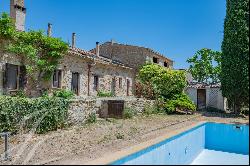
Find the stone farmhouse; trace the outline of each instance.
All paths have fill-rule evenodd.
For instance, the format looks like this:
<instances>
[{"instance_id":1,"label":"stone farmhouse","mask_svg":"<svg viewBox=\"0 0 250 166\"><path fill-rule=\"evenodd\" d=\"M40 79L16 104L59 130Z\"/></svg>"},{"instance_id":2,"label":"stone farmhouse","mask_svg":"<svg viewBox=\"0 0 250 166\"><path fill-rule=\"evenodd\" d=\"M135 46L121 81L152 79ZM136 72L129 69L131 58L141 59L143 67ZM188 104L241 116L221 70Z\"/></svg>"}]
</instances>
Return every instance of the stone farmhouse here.
<instances>
[{"instance_id":1,"label":"stone farmhouse","mask_svg":"<svg viewBox=\"0 0 250 166\"><path fill-rule=\"evenodd\" d=\"M29 92L29 96L39 96L38 92L42 92L46 90L51 91L58 89L63 89L72 90L77 95L81 97L96 96L98 91L112 92L116 96L133 96L136 72L137 72L139 66L149 60L155 63L158 63L166 67L172 68L174 62L150 49L141 47L124 45L110 42L100 45L98 41L96 44L96 48L90 51L86 51L76 47L76 34L72 33L72 43L68 52L61 61L57 70L55 70L51 80L51 82L44 82L43 86ZM29 83L26 79L26 69L21 57L4 52L0 46L0 94L13 94L20 90L25 90L25 88ZM25 23L26 9L24 4L24 0L10 0L10 15L15 22L16 29L20 31L25 31ZM48 36L52 36L52 25L48 23Z\"/></svg>"},{"instance_id":2,"label":"stone farmhouse","mask_svg":"<svg viewBox=\"0 0 250 166\"><path fill-rule=\"evenodd\" d=\"M155 63L168 68L173 68L173 61L167 58L163 55L149 48L142 47L129 45L121 44L117 43L112 40L111 42L105 42L104 44L100 45L100 56L105 57L126 65L138 71L139 68L147 62ZM89 51L96 54L96 49L93 49Z\"/></svg>"}]
</instances>

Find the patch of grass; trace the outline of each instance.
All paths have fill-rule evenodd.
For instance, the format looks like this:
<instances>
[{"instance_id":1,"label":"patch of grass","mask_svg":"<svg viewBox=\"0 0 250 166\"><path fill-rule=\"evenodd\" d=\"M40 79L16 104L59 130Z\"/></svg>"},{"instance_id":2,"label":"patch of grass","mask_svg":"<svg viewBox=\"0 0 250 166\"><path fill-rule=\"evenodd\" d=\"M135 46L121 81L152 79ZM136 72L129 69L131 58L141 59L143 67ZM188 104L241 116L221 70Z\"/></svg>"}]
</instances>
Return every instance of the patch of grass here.
<instances>
[{"instance_id":1,"label":"patch of grass","mask_svg":"<svg viewBox=\"0 0 250 166\"><path fill-rule=\"evenodd\" d=\"M98 97L114 97L114 94L112 92L98 91L97 94Z\"/></svg>"},{"instance_id":2,"label":"patch of grass","mask_svg":"<svg viewBox=\"0 0 250 166\"><path fill-rule=\"evenodd\" d=\"M90 124L95 123L97 122L97 118L95 113L91 113L86 121L86 122Z\"/></svg>"},{"instance_id":3,"label":"patch of grass","mask_svg":"<svg viewBox=\"0 0 250 166\"><path fill-rule=\"evenodd\" d=\"M152 105L146 104L145 107L145 111L144 109L143 115L149 116L150 115L154 114L158 114L158 109L156 105Z\"/></svg>"},{"instance_id":4,"label":"patch of grass","mask_svg":"<svg viewBox=\"0 0 250 166\"><path fill-rule=\"evenodd\" d=\"M133 118L136 114L136 111L131 108L128 107L124 109L123 114L123 118L125 119L129 119Z\"/></svg>"}]
</instances>

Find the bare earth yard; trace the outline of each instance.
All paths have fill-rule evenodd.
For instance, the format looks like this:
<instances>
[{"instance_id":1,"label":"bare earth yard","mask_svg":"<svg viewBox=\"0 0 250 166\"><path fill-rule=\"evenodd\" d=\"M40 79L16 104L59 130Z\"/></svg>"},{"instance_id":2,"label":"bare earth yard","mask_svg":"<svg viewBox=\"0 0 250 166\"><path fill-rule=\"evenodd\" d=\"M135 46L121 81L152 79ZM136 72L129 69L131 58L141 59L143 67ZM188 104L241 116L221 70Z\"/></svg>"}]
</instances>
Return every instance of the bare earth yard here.
<instances>
[{"instance_id":1,"label":"bare earth yard","mask_svg":"<svg viewBox=\"0 0 250 166\"><path fill-rule=\"evenodd\" d=\"M12 161L4 162L0 160L0 165L5 164L67 164L71 161L81 161L82 164L101 157L107 154L116 152L123 149L155 138L174 130L203 121L207 121L227 123L238 123L249 124L249 119L242 117L234 117L231 115L215 113L206 113L198 113L194 115L165 115L137 116L132 119L124 120L116 120L112 119L106 120L100 120L94 124L87 124L76 127L72 127L67 129L49 133L45 135L22 135L12 136L10 141L12 145L10 145L13 150L11 153L12 157ZM0 140L0 154L3 154L3 140Z\"/></svg>"}]
</instances>

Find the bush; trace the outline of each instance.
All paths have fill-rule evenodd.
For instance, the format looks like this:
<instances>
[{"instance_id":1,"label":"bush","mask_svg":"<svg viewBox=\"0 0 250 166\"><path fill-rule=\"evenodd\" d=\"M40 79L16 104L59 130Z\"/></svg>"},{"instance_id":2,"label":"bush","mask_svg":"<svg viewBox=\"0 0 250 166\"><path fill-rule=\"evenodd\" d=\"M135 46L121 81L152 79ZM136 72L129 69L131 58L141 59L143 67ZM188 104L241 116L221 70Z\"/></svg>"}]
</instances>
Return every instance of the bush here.
<instances>
[{"instance_id":1,"label":"bush","mask_svg":"<svg viewBox=\"0 0 250 166\"><path fill-rule=\"evenodd\" d=\"M0 96L0 132L6 132L6 131L14 133L18 132L21 129L26 132L32 129L35 129L35 132L39 134L48 132L49 131L56 130L59 128L63 128L66 124L68 115L67 112L69 105L69 101L65 99L56 97L43 97L32 99L28 98L16 97L4 96Z\"/></svg>"},{"instance_id":2,"label":"bush","mask_svg":"<svg viewBox=\"0 0 250 166\"><path fill-rule=\"evenodd\" d=\"M95 113L91 113L86 121L88 123L96 123L97 119L96 114Z\"/></svg>"},{"instance_id":3,"label":"bush","mask_svg":"<svg viewBox=\"0 0 250 166\"><path fill-rule=\"evenodd\" d=\"M123 112L123 118L128 119L129 119L133 118L136 114L136 112L131 108L125 108Z\"/></svg>"},{"instance_id":4,"label":"bush","mask_svg":"<svg viewBox=\"0 0 250 166\"><path fill-rule=\"evenodd\" d=\"M98 97L114 97L114 94L112 92L98 91L97 94Z\"/></svg>"},{"instance_id":5,"label":"bush","mask_svg":"<svg viewBox=\"0 0 250 166\"><path fill-rule=\"evenodd\" d=\"M166 113L170 114L175 112L177 108L184 111L190 111L194 112L196 110L196 106L195 105L189 98L186 94L181 94L183 95L176 95L173 99L169 100L168 99L165 105Z\"/></svg>"},{"instance_id":6,"label":"bush","mask_svg":"<svg viewBox=\"0 0 250 166\"><path fill-rule=\"evenodd\" d=\"M62 89L64 90L58 90L53 92L53 96L56 97L58 97L66 99L71 99L74 95L75 94L71 91L66 90Z\"/></svg>"}]
</instances>

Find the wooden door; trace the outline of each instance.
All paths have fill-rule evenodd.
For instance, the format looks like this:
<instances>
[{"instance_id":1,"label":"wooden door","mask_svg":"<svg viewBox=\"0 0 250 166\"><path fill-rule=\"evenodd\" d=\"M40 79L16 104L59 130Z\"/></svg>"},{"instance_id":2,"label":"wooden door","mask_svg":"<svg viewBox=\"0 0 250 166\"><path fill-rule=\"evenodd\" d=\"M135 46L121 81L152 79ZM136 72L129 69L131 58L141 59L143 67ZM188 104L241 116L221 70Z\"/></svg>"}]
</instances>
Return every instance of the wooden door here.
<instances>
[{"instance_id":1,"label":"wooden door","mask_svg":"<svg viewBox=\"0 0 250 166\"><path fill-rule=\"evenodd\" d=\"M198 109L202 109L206 108L206 89L197 89L197 107Z\"/></svg>"},{"instance_id":2,"label":"wooden door","mask_svg":"<svg viewBox=\"0 0 250 166\"><path fill-rule=\"evenodd\" d=\"M111 117L122 118L124 109L124 101L120 100L115 100L117 101L108 101L108 116Z\"/></svg>"}]
</instances>

